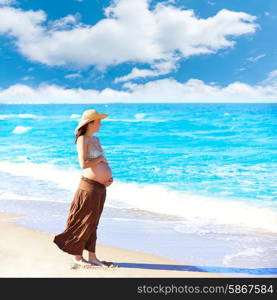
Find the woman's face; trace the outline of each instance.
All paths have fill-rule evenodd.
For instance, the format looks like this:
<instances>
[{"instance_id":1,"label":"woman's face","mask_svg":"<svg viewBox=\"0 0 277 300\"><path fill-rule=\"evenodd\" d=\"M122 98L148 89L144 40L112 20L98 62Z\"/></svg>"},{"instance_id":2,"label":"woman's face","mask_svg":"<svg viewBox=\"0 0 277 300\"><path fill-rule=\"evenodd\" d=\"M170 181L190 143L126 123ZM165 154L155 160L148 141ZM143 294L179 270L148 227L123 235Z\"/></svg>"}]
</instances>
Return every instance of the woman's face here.
<instances>
[{"instance_id":1,"label":"woman's face","mask_svg":"<svg viewBox=\"0 0 277 300\"><path fill-rule=\"evenodd\" d=\"M101 120L94 120L94 122L90 122L88 125L87 130L91 131L89 132L94 132L99 131L99 130L101 126Z\"/></svg>"}]
</instances>

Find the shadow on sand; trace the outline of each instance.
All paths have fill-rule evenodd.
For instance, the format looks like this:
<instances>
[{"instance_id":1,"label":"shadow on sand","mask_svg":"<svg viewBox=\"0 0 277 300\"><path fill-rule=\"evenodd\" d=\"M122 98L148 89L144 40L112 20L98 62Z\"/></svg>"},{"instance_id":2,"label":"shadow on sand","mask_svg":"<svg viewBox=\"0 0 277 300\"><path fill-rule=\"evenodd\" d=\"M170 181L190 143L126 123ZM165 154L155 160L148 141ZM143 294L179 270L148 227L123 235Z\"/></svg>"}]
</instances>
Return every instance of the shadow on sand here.
<instances>
[{"instance_id":1,"label":"shadow on sand","mask_svg":"<svg viewBox=\"0 0 277 300\"><path fill-rule=\"evenodd\" d=\"M157 264L134 263L116 263L119 267L130 268L153 269L157 270L180 271L204 272L221 273L227 274L229 273L236 274L263 275L277 275L277 268L245 268L223 267L219 267L201 266L179 265Z\"/></svg>"}]
</instances>

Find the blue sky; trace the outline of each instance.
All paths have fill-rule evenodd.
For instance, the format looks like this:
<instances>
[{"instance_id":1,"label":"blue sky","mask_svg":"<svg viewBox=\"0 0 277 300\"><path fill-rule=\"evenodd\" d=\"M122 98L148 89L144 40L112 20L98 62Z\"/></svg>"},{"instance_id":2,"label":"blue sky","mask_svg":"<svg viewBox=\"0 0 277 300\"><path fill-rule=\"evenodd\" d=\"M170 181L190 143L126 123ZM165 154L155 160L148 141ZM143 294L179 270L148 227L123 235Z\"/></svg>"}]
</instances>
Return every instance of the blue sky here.
<instances>
[{"instance_id":1,"label":"blue sky","mask_svg":"<svg viewBox=\"0 0 277 300\"><path fill-rule=\"evenodd\" d=\"M277 0L231 0L168 0L164 1L136 0L61 0L57 1L37 0L0 0L0 103L81 103L128 102L277 102L277 46L276 36Z\"/></svg>"}]
</instances>

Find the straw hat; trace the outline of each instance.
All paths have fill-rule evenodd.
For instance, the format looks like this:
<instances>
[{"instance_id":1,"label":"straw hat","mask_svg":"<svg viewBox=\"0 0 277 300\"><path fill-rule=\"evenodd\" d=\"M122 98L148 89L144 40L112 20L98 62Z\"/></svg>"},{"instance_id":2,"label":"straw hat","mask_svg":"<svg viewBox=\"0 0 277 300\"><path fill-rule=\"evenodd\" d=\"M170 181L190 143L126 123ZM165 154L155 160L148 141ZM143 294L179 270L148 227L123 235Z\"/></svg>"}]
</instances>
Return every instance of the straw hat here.
<instances>
[{"instance_id":1,"label":"straw hat","mask_svg":"<svg viewBox=\"0 0 277 300\"><path fill-rule=\"evenodd\" d=\"M100 119L103 119L107 117L109 115L107 114L102 114L98 113L95 109L88 109L90 110L85 110L82 115L81 119L78 125L75 129L75 135L79 129L83 126L87 124L92 121Z\"/></svg>"}]
</instances>

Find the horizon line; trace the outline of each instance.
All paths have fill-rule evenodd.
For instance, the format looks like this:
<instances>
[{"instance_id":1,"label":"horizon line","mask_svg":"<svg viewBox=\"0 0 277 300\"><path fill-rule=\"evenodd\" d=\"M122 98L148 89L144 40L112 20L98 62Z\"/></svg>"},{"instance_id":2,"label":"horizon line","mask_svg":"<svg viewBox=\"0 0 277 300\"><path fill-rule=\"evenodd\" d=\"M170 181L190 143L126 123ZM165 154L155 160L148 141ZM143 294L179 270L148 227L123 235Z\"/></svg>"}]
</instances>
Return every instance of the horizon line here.
<instances>
[{"instance_id":1,"label":"horizon line","mask_svg":"<svg viewBox=\"0 0 277 300\"><path fill-rule=\"evenodd\" d=\"M58 103L49 102L47 103L23 103L25 102L19 103L1 103L0 101L0 105L66 105L64 104L71 105L92 105L121 104L277 104L277 100L276 102L108 102L100 103L102 102L92 103L68 103L70 102Z\"/></svg>"}]
</instances>

